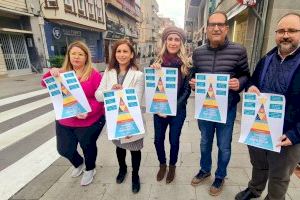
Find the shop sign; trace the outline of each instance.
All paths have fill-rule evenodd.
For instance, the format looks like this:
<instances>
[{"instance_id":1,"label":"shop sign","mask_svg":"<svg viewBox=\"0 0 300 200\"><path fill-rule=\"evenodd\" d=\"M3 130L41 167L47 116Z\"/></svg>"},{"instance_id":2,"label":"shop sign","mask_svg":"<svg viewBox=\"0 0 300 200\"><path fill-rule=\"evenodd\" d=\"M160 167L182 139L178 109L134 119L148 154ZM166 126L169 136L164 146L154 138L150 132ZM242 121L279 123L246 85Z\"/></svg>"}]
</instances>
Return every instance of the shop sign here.
<instances>
[{"instance_id":1,"label":"shop sign","mask_svg":"<svg viewBox=\"0 0 300 200\"><path fill-rule=\"evenodd\" d=\"M61 37L61 31L59 27L54 27L52 31L53 37L56 39L60 39Z\"/></svg>"},{"instance_id":2,"label":"shop sign","mask_svg":"<svg viewBox=\"0 0 300 200\"><path fill-rule=\"evenodd\" d=\"M58 27L54 27L52 31L53 37L58 40L59 39L60 39L62 35L67 36L81 37L82 33L81 35L81 31L69 29L62 29L62 30Z\"/></svg>"},{"instance_id":3,"label":"shop sign","mask_svg":"<svg viewBox=\"0 0 300 200\"><path fill-rule=\"evenodd\" d=\"M114 22L113 21L108 19L107 22L107 31L112 32L116 34L125 35L125 30L124 26L123 26L120 24L118 24Z\"/></svg>"},{"instance_id":4,"label":"shop sign","mask_svg":"<svg viewBox=\"0 0 300 200\"><path fill-rule=\"evenodd\" d=\"M64 35L68 36L81 37L81 31L69 29L62 29Z\"/></svg>"}]
</instances>

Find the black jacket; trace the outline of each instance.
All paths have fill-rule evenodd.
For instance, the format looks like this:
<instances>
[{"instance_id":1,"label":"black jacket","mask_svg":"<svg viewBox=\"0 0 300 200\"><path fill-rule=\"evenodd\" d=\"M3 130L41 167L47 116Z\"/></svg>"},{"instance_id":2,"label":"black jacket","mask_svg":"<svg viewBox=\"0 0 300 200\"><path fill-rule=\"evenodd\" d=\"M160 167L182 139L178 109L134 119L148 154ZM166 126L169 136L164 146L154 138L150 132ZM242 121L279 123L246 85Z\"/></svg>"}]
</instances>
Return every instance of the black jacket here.
<instances>
[{"instance_id":1,"label":"black jacket","mask_svg":"<svg viewBox=\"0 0 300 200\"><path fill-rule=\"evenodd\" d=\"M191 92L191 88L190 87L189 82L191 78L191 74L190 74L186 76L183 76L182 74L182 81L181 85L178 85L179 88L177 96L177 112L181 110L181 109L185 109L187 104L187 100L189 97ZM155 59L154 58L150 61L150 65L152 65L154 63ZM181 73L180 68L178 69L178 73Z\"/></svg>"},{"instance_id":2,"label":"black jacket","mask_svg":"<svg viewBox=\"0 0 300 200\"><path fill-rule=\"evenodd\" d=\"M189 75L182 77L182 81L181 86L177 86L180 87L177 97L177 112L181 109L186 107L187 101L188 97L189 98L191 91L190 84L189 86L189 81L191 78L191 76Z\"/></svg>"},{"instance_id":3,"label":"black jacket","mask_svg":"<svg viewBox=\"0 0 300 200\"><path fill-rule=\"evenodd\" d=\"M300 143L300 66L298 66L292 78L287 91L284 95L286 99L285 114L283 132L291 141L294 144ZM274 49L267 53L267 55L262 58L258 63L256 67L252 77L250 79L247 85L247 89L252 85L254 85L260 89L259 86L262 80L261 81L261 76L266 58L275 52L279 51L277 50L279 49L275 48ZM300 56L300 48L298 48L298 49L293 56Z\"/></svg>"},{"instance_id":4,"label":"black jacket","mask_svg":"<svg viewBox=\"0 0 300 200\"><path fill-rule=\"evenodd\" d=\"M197 73L229 74L231 78L235 78L239 79L240 85L240 89L237 91L230 90L228 100L229 107L234 106L239 102L240 98L239 94L245 87L248 80L250 76L248 65L247 53L245 48L238 44L231 42L226 38L225 43L217 48L211 48L208 43L199 47L195 49L192 56L193 64L192 73L194 78L196 72Z\"/></svg>"}]
</instances>

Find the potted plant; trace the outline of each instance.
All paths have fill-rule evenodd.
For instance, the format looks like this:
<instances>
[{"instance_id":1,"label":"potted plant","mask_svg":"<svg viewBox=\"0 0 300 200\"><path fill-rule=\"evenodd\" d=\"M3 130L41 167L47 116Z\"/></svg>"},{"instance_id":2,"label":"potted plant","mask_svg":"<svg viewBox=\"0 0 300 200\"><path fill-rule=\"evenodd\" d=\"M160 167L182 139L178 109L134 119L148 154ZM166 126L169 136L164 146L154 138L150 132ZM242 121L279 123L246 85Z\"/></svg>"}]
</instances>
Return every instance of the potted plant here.
<instances>
[{"instance_id":1,"label":"potted plant","mask_svg":"<svg viewBox=\"0 0 300 200\"><path fill-rule=\"evenodd\" d=\"M54 56L53 56L49 58L50 66L52 67L61 68L64 61L64 56L60 55L56 55Z\"/></svg>"}]
</instances>

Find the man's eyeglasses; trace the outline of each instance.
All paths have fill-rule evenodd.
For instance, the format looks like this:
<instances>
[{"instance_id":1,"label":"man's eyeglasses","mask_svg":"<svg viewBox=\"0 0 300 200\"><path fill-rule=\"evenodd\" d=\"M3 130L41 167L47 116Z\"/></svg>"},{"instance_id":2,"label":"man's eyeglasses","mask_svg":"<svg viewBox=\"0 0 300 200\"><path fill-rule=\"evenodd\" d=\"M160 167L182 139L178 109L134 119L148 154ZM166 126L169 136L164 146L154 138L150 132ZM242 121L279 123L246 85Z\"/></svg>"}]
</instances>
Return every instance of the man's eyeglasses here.
<instances>
[{"instance_id":1,"label":"man's eyeglasses","mask_svg":"<svg viewBox=\"0 0 300 200\"><path fill-rule=\"evenodd\" d=\"M208 28L214 28L216 26L219 28L223 28L227 26L227 24L225 23L208 23Z\"/></svg>"},{"instance_id":2,"label":"man's eyeglasses","mask_svg":"<svg viewBox=\"0 0 300 200\"><path fill-rule=\"evenodd\" d=\"M275 31L277 35L278 33L279 36L283 36L286 32L288 35L292 35L298 33L296 32L300 32L300 30L296 29L286 29L288 30L283 29L279 29Z\"/></svg>"}]
</instances>

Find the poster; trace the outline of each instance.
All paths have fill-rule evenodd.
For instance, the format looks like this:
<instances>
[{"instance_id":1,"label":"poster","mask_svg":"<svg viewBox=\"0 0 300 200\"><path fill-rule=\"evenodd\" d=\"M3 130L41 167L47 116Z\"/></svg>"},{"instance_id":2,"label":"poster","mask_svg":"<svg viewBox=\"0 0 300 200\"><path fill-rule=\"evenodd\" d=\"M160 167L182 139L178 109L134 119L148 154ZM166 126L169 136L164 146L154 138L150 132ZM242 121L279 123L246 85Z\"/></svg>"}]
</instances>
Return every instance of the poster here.
<instances>
[{"instance_id":1,"label":"poster","mask_svg":"<svg viewBox=\"0 0 300 200\"><path fill-rule=\"evenodd\" d=\"M222 123L226 123L227 118L228 102L229 82L230 76L225 74L214 74L196 73L195 96L195 118L198 119L209 121Z\"/></svg>"},{"instance_id":2,"label":"poster","mask_svg":"<svg viewBox=\"0 0 300 200\"><path fill-rule=\"evenodd\" d=\"M87 113L91 111L91 108L79 82L74 71L68 71L70 72L61 73L59 79L51 76L44 79L46 85L53 104L54 109L56 117L56 121L57 120L73 117L81 113Z\"/></svg>"},{"instance_id":3,"label":"poster","mask_svg":"<svg viewBox=\"0 0 300 200\"><path fill-rule=\"evenodd\" d=\"M141 111L137 95L135 89L131 88L128 88L120 90L112 90L104 92L104 101L106 117L107 124L108 140L119 139L124 138L128 136L139 135L145 133L142 117Z\"/></svg>"},{"instance_id":4,"label":"poster","mask_svg":"<svg viewBox=\"0 0 300 200\"><path fill-rule=\"evenodd\" d=\"M178 71L176 68L166 68L164 67L160 69L148 68L144 68L145 76L145 90L146 108L146 112L151 113L159 113L165 115L172 116L176 116L177 110L177 93Z\"/></svg>"},{"instance_id":5,"label":"poster","mask_svg":"<svg viewBox=\"0 0 300 200\"><path fill-rule=\"evenodd\" d=\"M241 124L241 134L238 142L244 143L248 145L272 151L279 152L281 148L275 146L278 142L279 137L282 136L284 119L285 107L285 97L282 95L262 93L259 96L254 93L244 93L243 96L242 119Z\"/></svg>"}]
</instances>

